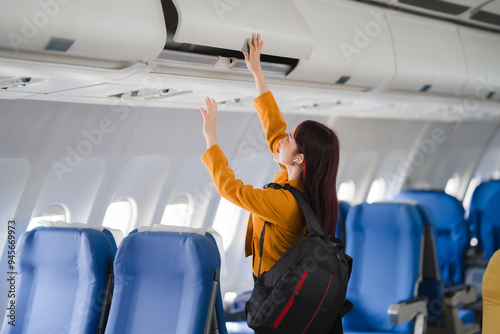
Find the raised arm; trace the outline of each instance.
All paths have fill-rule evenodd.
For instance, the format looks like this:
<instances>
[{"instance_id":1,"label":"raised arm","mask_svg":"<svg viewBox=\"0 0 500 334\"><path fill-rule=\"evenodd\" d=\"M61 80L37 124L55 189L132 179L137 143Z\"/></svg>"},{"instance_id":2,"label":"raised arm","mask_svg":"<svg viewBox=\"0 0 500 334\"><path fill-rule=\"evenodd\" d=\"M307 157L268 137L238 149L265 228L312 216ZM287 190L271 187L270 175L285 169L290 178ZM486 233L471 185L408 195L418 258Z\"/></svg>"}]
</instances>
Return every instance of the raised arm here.
<instances>
[{"instance_id":1,"label":"raised arm","mask_svg":"<svg viewBox=\"0 0 500 334\"><path fill-rule=\"evenodd\" d=\"M248 42L250 53L244 52L245 60L247 67L253 75L256 84L257 94L259 96L268 91L269 91L263 71L261 65L260 59L261 51L263 47L263 41L261 38L260 34L255 34L255 32L252 36L252 40Z\"/></svg>"},{"instance_id":2,"label":"raised arm","mask_svg":"<svg viewBox=\"0 0 500 334\"><path fill-rule=\"evenodd\" d=\"M263 43L260 34L252 34L252 41L248 42L250 53L244 53L246 65L253 75L255 81L257 92L257 97L254 102L256 108L263 127L270 150L274 155L279 147L279 140L289 135L286 132L287 125L276 103L272 94L269 90L261 65L260 59Z\"/></svg>"}]
</instances>

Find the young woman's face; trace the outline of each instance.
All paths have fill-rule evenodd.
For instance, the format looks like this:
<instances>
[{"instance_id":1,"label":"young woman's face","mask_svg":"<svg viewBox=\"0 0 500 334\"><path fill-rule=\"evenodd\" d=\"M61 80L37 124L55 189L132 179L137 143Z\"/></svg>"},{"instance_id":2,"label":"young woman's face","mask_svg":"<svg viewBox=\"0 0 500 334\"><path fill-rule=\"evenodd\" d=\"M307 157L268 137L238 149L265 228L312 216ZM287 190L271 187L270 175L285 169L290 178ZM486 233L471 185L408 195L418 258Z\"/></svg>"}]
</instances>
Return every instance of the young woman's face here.
<instances>
[{"instance_id":1,"label":"young woman's face","mask_svg":"<svg viewBox=\"0 0 500 334\"><path fill-rule=\"evenodd\" d=\"M297 145L294 139L295 128L290 132L289 136L284 138L279 141L280 145L275 155L274 154L274 159L276 162L286 166L290 166L296 164L293 160L298 158L300 156L297 152Z\"/></svg>"}]
</instances>

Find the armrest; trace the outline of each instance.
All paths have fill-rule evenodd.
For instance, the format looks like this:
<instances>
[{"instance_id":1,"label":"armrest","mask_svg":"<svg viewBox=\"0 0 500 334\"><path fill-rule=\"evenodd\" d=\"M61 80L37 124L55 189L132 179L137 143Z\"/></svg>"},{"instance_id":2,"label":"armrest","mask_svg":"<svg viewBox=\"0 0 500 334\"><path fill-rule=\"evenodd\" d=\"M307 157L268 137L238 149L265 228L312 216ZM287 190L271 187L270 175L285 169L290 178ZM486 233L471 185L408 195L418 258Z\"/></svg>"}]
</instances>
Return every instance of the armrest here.
<instances>
[{"instance_id":1,"label":"armrest","mask_svg":"<svg viewBox=\"0 0 500 334\"><path fill-rule=\"evenodd\" d=\"M425 317L427 316L427 306L428 300L424 297L419 297L408 300L402 301L396 304L391 304L387 312L389 316L389 322L398 324L404 322L410 321L416 318L417 316L422 315Z\"/></svg>"},{"instance_id":2,"label":"armrest","mask_svg":"<svg viewBox=\"0 0 500 334\"><path fill-rule=\"evenodd\" d=\"M443 300L446 306L450 306L453 307L461 305L459 304L466 305L475 302L478 298L476 287L474 286L462 285L464 286L457 286L452 288L445 291Z\"/></svg>"},{"instance_id":3,"label":"armrest","mask_svg":"<svg viewBox=\"0 0 500 334\"><path fill-rule=\"evenodd\" d=\"M476 286L467 286L457 286L445 291L443 297L444 315L447 329L449 333L456 333L475 334L480 333L480 328L479 324L464 324L460 318L458 312L459 306L475 302L478 300Z\"/></svg>"}]
</instances>

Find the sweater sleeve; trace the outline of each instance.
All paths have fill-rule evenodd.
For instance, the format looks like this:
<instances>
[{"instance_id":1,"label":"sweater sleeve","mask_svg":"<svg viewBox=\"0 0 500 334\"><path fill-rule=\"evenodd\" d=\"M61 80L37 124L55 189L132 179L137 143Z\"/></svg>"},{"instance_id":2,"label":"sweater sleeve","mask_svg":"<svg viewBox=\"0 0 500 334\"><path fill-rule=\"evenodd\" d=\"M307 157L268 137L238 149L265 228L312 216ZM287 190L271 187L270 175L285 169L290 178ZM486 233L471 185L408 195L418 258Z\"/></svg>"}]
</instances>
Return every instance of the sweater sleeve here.
<instances>
[{"instance_id":1,"label":"sweater sleeve","mask_svg":"<svg viewBox=\"0 0 500 334\"><path fill-rule=\"evenodd\" d=\"M202 160L210 174L219 193L223 197L234 204L258 216L265 220L275 224L280 225L285 229L289 229L287 222L294 218L296 215L300 215L300 210L293 195L285 190L277 190L272 188L262 189L255 188L250 185L244 185L242 181L235 178L234 172L228 165L227 159L218 145L214 145L207 150L203 156Z\"/></svg>"},{"instance_id":2,"label":"sweater sleeve","mask_svg":"<svg viewBox=\"0 0 500 334\"><path fill-rule=\"evenodd\" d=\"M266 136L267 141L272 154L275 154L279 146L279 140L289 135L286 132L287 125L280 111L272 93L269 91L262 94L254 100L254 105L257 111Z\"/></svg>"}]
</instances>

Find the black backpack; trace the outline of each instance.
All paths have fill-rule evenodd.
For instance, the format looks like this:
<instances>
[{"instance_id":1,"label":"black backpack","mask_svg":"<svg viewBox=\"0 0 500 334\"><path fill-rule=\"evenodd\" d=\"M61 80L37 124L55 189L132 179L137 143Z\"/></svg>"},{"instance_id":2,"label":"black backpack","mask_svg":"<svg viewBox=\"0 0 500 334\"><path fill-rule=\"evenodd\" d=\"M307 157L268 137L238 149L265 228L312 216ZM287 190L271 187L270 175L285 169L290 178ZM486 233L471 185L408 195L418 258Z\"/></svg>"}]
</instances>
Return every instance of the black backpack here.
<instances>
[{"instance_id":1,"label":"black backpack","mask_svg":"<svg viewBox=\"0 0 500 334\"><path fill-rule=\"evenodd\" d=\"M260 255L259 272L255 282L252 294L245 307L248 325L259 334L268 333L313 333L317 334L328 333L334 334L343 333L341 318L354 308L345 298L352 267L352 258L343 252L343 244L341 240L329 236L325 236L313 211L302 192L288 184L284 186L274 183L269 183L264 188L271 186L276 189L286 189L293 194L302 210L309 230L309 235L300 239L286 251L270 270L261 274L260 269L265 232L267 222L264 223L260 240Z\"/></svg>"}]
</instances>

